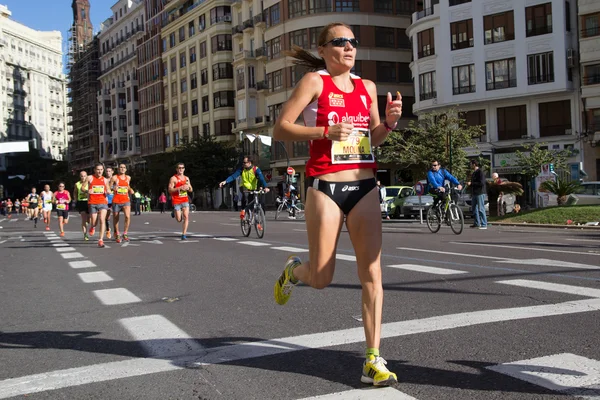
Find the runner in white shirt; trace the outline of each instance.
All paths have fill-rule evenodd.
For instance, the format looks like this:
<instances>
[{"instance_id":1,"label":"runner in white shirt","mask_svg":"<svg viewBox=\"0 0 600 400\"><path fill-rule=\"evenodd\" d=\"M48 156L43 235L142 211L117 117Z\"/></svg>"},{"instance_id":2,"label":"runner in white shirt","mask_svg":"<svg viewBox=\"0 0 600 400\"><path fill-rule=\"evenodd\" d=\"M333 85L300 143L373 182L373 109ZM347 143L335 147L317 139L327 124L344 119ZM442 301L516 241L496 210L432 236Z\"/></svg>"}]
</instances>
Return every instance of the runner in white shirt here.
<instances>
[{"instance_id":1,"label":"runner in white shirt","mask_svg":"<svg viewBox=\"0 0 600 400\"><path fill-rule=\"evenodd\" d=\"M50 224L51 214L53 207L53 193L50 189L50 187L47 183L44 187L44 191L41 192L41 198L43 205L42 209L43 219L46 226L45 230L48 231L50 230Z\"/></svg>"}]
</instances>

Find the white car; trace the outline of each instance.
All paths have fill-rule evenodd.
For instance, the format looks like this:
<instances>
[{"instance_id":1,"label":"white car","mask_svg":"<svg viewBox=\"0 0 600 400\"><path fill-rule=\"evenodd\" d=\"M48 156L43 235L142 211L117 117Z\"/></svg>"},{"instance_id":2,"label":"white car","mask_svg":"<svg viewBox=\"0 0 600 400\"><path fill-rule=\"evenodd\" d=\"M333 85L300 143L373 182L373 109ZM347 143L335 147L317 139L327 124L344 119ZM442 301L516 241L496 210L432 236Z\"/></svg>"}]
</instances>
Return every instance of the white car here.
<instances>
[{"instance_id":1,"label":"white car","mask_svg":"<svg viewBox=\"0 0 600 400\"><path fill-rule=\"evenodd\" d=\"M584 182L581 184L582 188L579 192L575 194L578 200L576 204L579 205L595 205L600 204L600 181L595 181L591 182Z\"/></svg>"}]
</instances>

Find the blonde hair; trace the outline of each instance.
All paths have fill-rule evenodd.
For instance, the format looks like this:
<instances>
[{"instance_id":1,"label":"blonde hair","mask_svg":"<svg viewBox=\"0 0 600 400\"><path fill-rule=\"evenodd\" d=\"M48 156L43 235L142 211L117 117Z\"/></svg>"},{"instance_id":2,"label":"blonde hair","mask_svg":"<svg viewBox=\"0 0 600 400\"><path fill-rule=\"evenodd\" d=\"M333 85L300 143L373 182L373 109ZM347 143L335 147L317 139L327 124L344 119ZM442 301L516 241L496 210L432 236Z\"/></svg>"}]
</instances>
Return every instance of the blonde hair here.
<instances>
[{"instance_id":1,"label":"blonde hair","mask_svg":"<svg viewBox=\"0 0 600 400\"><path fill-rule=\"evenodd\" d=\"M311 71L315 71L323 69L326 69L326 65L325 60L298 46L294 45L291 50L283 52L285 55L293 58L293 64L306 67ZM344 23L338 22L334 22L323 27L318 36L317 43L318 46L322 46L326 44L329 32L333 28L341 26L351 30L350 26Z\"/></svg>"}]
</instances>

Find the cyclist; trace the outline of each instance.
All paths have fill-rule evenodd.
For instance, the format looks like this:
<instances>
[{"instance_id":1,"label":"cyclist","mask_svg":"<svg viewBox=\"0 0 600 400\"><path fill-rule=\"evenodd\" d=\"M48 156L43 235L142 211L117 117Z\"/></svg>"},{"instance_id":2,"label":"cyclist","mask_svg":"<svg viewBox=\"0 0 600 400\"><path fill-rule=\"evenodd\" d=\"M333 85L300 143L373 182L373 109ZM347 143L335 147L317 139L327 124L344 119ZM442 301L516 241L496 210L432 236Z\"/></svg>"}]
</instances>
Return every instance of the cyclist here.
<instances>
[{"instance_id":1,"label":"cyclist","mask_svg":"<svg viewBox=\"0 0 600 400\"><path fill-rule=\"evenodd\" d=\"M401 114L402 101L400 92L394 100L388 91L384 106L386 119L380 122L377 89L372 81L364 80L350 72L354 66L358 42L349 26L342 23L330 23L323 28L318 36L318 57L306 50L296 46L287 55L293 57L296 64L306 66L314 72L307 72L298 83L275 123L273 134L275 140L310 142L310 158L306 166L306 174L309 178L309 188L306 195L305 208L309 253L309 260L302 262L298 256L289 256L283 272L274 285L274 296L277 303L283 305L288 301L295 285L300 281L314 288L324 288L330 284L334 275L337 246L344 219L356 254L358 275L362 286L362 316L367 347L362 370L361 382L379 386L391 385L397 382L397 375L387 369L385 360L379 354L383 300L382 274L381 270L382 226L375 176L377 168L372 148L381 145L396 126ZM304 117L305 127L295 123L301 113Z\"/></svg>"},{"instance_id":2,"label":"cyclist","mask_svg":"<svg viewBox=\"0 0 600 400\"><path fill-rule=\"evenodd\" d=\"M444 183L446 179L457 186L458 190L462 190L462 186L456 178L445 169L440 167L442 166L438 160L434 160L431 164L431 168L427 174L428 192L433 195L434 200L433 207L436 207L441 200L443 204L446 200L447 195Z\"/></svg>"},{"instance_id":3,"label":"cyclist","mask_svg":"<svg viewBox=\"0 0 600 400\"><path fill-rule=\"evenodd\" d=\"M176 167L177 173L170 178L168 190L172 198L172 202L174 209L171 214L172 218L176 218L177 222L183 222L181 240L185 241L187 238L186 234L189 222L189 210L190 206L188 193L193 191L190 180L187 176L184 175L185 167L184 163L178 163Z\"/></svg>"},{"instance_id":4,"label":"cyclist","mask_svg":"<svg viewBox=\"0 0 600 400\"><path fill-rule=\"evenodd\" d=\"M242 200L242 209L240 214L240 218L244 218L247 205L254 199L254 193L248 193L248 191L256 191L258 187L266 193L269 192L266 181L259 167L254 166L250 157L246 155L243 159L243 167L238 169L224 181L219 184L219 188L234 181L241 176L242 180L243 195Z\"/></svg>"}]
</instances>

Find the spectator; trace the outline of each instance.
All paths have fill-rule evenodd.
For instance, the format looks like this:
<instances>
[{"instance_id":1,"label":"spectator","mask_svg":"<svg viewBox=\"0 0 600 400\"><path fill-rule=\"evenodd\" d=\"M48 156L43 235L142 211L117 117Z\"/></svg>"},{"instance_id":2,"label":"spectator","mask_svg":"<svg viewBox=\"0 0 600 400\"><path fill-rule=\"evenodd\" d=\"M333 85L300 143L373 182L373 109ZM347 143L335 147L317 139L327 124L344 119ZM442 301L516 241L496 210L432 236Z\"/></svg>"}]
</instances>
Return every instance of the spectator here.
<instances>
[{"instance_id":1,"label":"spectator","mask_svg":"<svg viewBox=\"0 0 600 400\"><path fill-rule=\"evenodd\" d=\"M141 195L137 189L136 189L133 195L134 205L134 215L141 215L140 207L141 205Z\"/></svg>"},{"instance_id":2,"label":"spectator","mask_svg":"<svg viewBox=\"0 0 600 400\"><path fill-rule=\"evenodd\" d=\"M387 207L387 205L385 201L387 196L386 188L378 179L377 184L377 185L379 192L379 199L381 211L385 213L385 217L389 220L390 218L388 214Z\"/></svg>"},{"instance_id":3,"label":"spectator","mask_svg":"<svg viewBox=\"0 0 600 400\"><path fill-rule=\"evenodd\" d=\"M497 215L500 216L504 215L504 210L502 206L503 194L500 190L498 195L497 202ZM495 184L500 185L502 184L502 181L499 177L498 173L494 172L492 175L492 179Z\"/></svg>"},{"instance_id":4,"label":"spectator","mask_svg":"<svg viewBox=\"0 0 600 400\"><path fill-rule=\"evenodd\" d=\"M478 162L474 159L470 161L470 165L473 171L471 179L468 183L472 191L472 211L474 218L474 224L470 227L481 229L487 229L487 220L485 206L486 182L485 174L482 169L480 169Z\"/></svg>"},{"instance_id":5,"label":"spectator","mask_svg":"<svg viewBox=\"0 0 600 400\"><path fill-rule=\"evenodd\" d=\"M165 211L167 200L165 192L163 191L159 197L158 201L159 201L160 212L162 213L166 212Z\"/></svg>"}]
</instances>

